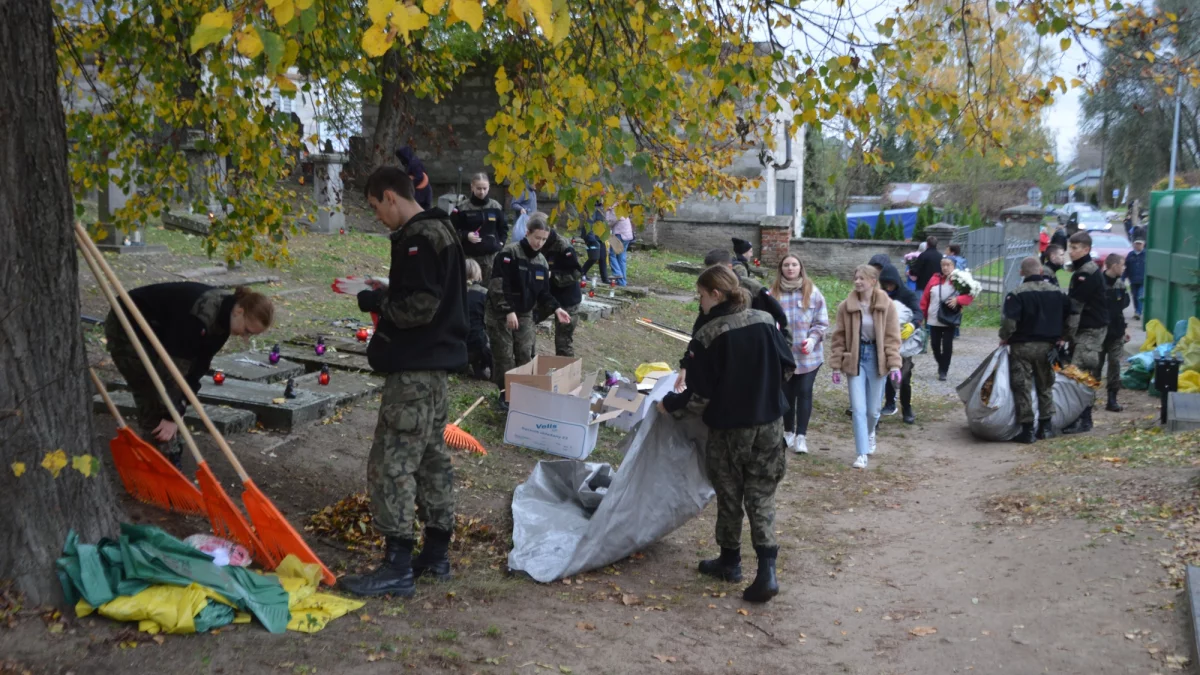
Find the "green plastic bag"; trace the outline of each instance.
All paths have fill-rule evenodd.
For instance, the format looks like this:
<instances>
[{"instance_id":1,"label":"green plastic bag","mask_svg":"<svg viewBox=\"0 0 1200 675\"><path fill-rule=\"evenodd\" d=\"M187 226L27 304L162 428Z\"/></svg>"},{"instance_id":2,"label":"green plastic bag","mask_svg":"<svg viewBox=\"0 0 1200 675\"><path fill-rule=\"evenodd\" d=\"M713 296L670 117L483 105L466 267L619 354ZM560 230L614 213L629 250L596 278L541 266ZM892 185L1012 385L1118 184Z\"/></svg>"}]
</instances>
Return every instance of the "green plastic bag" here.
<instances>
[{"instance_id":1,"label":"green plastic bag","mask_svg":"<svg viewBox=\"0 0 1200 675\"><path fill-rule=\"evenodd\" d=\"M1153 374L1139 361L1133 361L1130 367L1122 374L1121 378L1122 388L1129 390L1146 390L1148 387Z\"/></svg>"}]
</instances>

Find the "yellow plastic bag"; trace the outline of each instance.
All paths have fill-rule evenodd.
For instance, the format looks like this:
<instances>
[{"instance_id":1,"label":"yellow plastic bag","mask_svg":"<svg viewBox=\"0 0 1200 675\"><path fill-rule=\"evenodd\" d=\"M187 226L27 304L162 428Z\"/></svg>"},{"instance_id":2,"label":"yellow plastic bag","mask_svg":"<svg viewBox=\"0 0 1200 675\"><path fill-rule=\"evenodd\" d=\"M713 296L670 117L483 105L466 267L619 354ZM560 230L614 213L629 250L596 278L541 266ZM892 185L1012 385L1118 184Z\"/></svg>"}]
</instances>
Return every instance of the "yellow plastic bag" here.
<instances>
[{"instance_id":1,"label":"yellow plastic bag","mask_svg":"<svg viewBox=\"0 0 1200 675\"><path fill-rule=\"evenodd\" d=\"M1180 373L1178 381L1178 391L1184 393L1200 393L1200 372L1194 370Z\"/></svg>"},{"instance_id":2,"label":"yellow plastic bag","mask_svg":"<svg viewBox=\"0 0 1200 675\"><path fill-rule=\"evenodd\" d=\"M915 328L914 324L910 323L905 323L901 328L901 335L902 341L907 340L915 332Z\"/></svg>"},{"instance_id":3,"label":"yellow plastic bag","mask_svg":"<svg viewBox=\"0 0 1200 675\"><path fill-rule=\"evenodd\" d=\"M673 370L670 365L664 362L655 362L653 363L644 363L638 366L635 371L636 379L639 384L644 380L647 375L657 372L669 372Z\"/></svg>"},{"instance_id":4,"label":"yellow plastic bag","mask_svg":"<svg viewBox=\"0 0 1200 675\"><path fill-rule=\"evenodd\" d=\"M1152 350L1160 345L1170 343L1175 339L1172 335L1159 320L1153 319L1146 324L1146 339L1141 347L1140 351L1144 352Z\"/></svg>"},{"instance_id":5,"label":"yellow plastic bag","mask_svg":"<svg viewBox=\"0 0 1200 675\"><path fill-rule=\"evenodd\" d=\"M281 584L289 595L289 608L291 615L288 625L289 630L310 633L316 632L324 628L329 622L364 606L365 602L344 598L326 593L316 592L322 573L317 565L304 563L290 553L275 570Z\"/></svg>"},{"instance_id":6,"label":"yellow plastic bag","mask_svg":"<svg viewBox=\"0 0 1200 675\"><path fill-rule=\"evenodd\" d=\"M1200 371L1200 342L1188 344L1176 349L1174 354L1183 361L1180 369L1182 374L1191 371L1193 372Z\"/></svg>"},{"instance_id":7,"label":"yellow plastic bag","mask_svg":"<svg viewBox=\"0 0 1200 675\"><path fill-rule=\"evenodd\" d=\"M1176 343L1180 346L1195 345L1200 345L1200 320L1196 317L1189 317L1186 332L1184 336Z\"/></svg>"},{"instance_id":8,"label":"yellow plastic bag","mask_svg":"<svg viewBox=\"0 0 1200 675\"><path fill-rule=\"evenodd\" d=\"M82 600L76 605L77 616L86 616L94 611L105 617L122 622L139 622L139 630L153 634L164 632L175 634L190 634L196 632L194 617L207 606L209 598L208 590L196 584L185 587L159 585L148 588L132 596L120 596L98 608L93 608Z\"/></svg>"}]
</instances>

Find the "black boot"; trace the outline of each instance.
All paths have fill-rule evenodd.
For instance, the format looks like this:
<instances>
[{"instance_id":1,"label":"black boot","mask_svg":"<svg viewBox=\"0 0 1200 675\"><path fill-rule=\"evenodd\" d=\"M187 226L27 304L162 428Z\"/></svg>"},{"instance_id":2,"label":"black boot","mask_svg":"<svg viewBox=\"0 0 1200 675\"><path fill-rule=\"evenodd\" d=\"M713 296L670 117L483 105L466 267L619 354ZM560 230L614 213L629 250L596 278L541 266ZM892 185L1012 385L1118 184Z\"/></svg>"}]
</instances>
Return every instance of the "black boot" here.
<instances>
[{"instance_id":1,"label":"black boot","mask_svg":"<svg viewBox=\"0 0 1200 675\"><path fill-rule=\"evenodd\" d=\"M915 423L915 416L911 406L907 405L902 407L903 422L910 425Z\"/></svg>"},{"instance_id":2,"label":"black boot","mask_svg":"<svg viewBox=\"0 0 1200 675\"><path fill-rule=\"evenodd\" d=\"M1041 418L1038 422L1037 431L1035 435L1035 439L1040 440L1051 439L1057 436L1052 427L1052 418Z\"/></svg>"},{"instance_id":3,"label":"black boot","mask_svg":"<svg viewBox=\"0 0 1200 675\"><path fill-rule=\"evenodd\" d=\"M779 589L776 577L776 561L779 547L755 547L758 560L758 568L755 580L743 593L743 599L748 602L764 603L770 600L778 594Z\"/></svg>"},{"instance_id":4,"label":"black boot","mask_svg":"<svg viewBox=\"0 0 1200 675\"><path fill-rule=\"evenodd\" d=\"M1107 404L1105 410L1113 412L1119 412L1123 411L1123 406L1120 405L1117 400L1117 396L1118 392L1115 390L1109 390Z\"/></svg>"},{"instance_id":5,"label":"black boot","mask_svg":"<svg viewBox=\"0 0 1200 675\"><path fill-rule=\"evenodd\" d=\"M1088 432L1093 429L1092 414L1092 406L1087 406L1076 421L1061 431L1065 435Z\"/></svg>"},{"instance_id":6,"label":"black boot","mask_svg":"<svg viewBox=\"0 0 1200 675\"><path fill-rule=\"evenodd\" d=\"M894 401L888 401L881 410L880 413L881 416L887 416L894 415L897 411L896 405Z\"/></svg>"},{"instance_id":7,"label":"black boot","mask_svg":"<svg viewBox=\"0 0 1200 675\"><path fill-rule=\"evenodd\" d=\"M505 399L505 390L500 390L497 395L497 397L493 404L495 409L498 413L506 415L509 411L509 404Z\"/></svg>"},{"instance_id":8,"label":"black boot","mask_svg":"<svg viewBox=\"0 0 1200 675\"><path fill-rule=\"evenodd\" d=\"M1021 432L1011 441L1016 443L1031 444L1035 442L1035 432L1033 423L1022 423L1022 427Z\"/></svg>"},{"instance_id":9,"label":"black boot","mask_svg":"<svg viewBox=\"0 0 1200 675\"><path fill-rule=\"evenodd\" d=\"M722 547L720 556L715 559L701 561L698 566L699 571L703 574L728 582L738 582L742 580L742 575L740 549L736 548L731 549Z\"/></svg>"},{"instance_id":10,"label":"black boot","mask_svg":"<svg viewBox=\"0 0 1200 675\"><path fill-rule=\"evenodd\" d=\"M388 595L395 595L403 597L412 597L416 594L411 561L411 554L414 544L413 540L387 536L384 561L378 568L369 574L344 577L339 584L340 589L355 595L369 597Z\"/></svg>"},{"instance_id":11,"label":"black boot","mask_svg":"<svg viewBox=\"0 0 1200 675\"><path fill-rule=\"evenodd\" d=\"M438 581L449 581L452 575L448 552L451 536L449 531L430 527L426 527L424 544L421 552L412 563L413 574L414 580L426 576Z\"/></svg>"}]
</instances>

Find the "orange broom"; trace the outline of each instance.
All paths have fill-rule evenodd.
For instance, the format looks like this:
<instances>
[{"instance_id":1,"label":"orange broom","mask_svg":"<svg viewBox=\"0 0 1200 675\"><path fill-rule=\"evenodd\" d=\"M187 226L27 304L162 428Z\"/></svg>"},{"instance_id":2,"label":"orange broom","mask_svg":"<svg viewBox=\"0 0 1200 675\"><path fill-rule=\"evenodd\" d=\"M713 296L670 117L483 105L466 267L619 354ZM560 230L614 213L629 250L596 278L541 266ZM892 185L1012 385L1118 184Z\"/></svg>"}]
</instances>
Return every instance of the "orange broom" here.
<instances>
[{"instance_id":1,"label":"orange broom","mask_svg":"<svg viewBox=\"0 0 1200 675\"><path fill-rule=\"evenodd\" d=\"M221 434L209 418L200 402L138 309L81 225L76 222L77 233L101 267L128 310L197 414L222 453L231 464L243 483L242 501L258 536L266 547L264 553L268 558L281 559L288 554L294 554L302 561L320 566L324 581L331 586L336 582L336 578L316 555L273 503L253 482ZM201 490L206 487L201 479Z\"/></svg>"},{"instance_id":2,"label":"orange broom","mask_svg":"<svg viewBox=\"0 0 1200 675\"><path fill-rule=\"evenodd\" d=\"M199 515L205 513L204 497L194 484L190 481L158 451L139 437L129 428L94 370L89 367L89 375L118 425L117 436L110 440L110 448L114 465L128 493L139 501L181 513Z\"/></svg>"},{"instance_id":3,"label":"orange broom","mask_svg":"<svg viewBox=\"0 0 1200 675\"><path fill-rule=\"evenodd\" d=\"M204 508L216 535L233 540L245 547L260 565L272 570L278 565L278 561L258 537L222 487L198 450L188 428L171 400L157 371L129 322L127 315L109 287L108 280L99 268L99 264L106 264L86 234L77 226L76 239L97 283L131 341L156 389L197 465L197 477L204 500ZM147 326L147 335L154 335ZM173 365L169 357L163 360ZM152 453L161 457L156 450ZM184 389L190 393L190 386Z\"/></svg>"},{"instance_id":4,"label":"orange broom","mask_svg":"<svg viewBox=\"0 0 1200 675\"><path fill-rule=\"evenodd\" d=\"M444 428L444 440L448 446L464 450L468 450L485 456L488 451L471 435L458 427L470 413L487 398L482 395L456 420Z\"/></svg>"}]
</instances>

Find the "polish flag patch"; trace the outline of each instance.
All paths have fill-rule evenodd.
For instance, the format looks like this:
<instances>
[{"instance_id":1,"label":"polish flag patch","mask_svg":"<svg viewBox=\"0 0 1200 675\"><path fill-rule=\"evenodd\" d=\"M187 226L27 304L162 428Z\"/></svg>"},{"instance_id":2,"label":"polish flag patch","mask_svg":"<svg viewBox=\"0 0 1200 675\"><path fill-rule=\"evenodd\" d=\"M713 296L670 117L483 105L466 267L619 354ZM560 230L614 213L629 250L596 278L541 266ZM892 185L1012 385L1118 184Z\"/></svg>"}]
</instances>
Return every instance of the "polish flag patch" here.
<instances>
[{"instance_id":1,"label":"polish flag patch","mask_svg":"<svg viewBox=\"0 0 1200 675\"><path fill-rule=\"evenodd\" d=\"M418 254L418 248L417 246L413 246L408 249L408 255L410 256L414 256Z\"/></svg>"},{"instance_id":2,"label":"polish flag patch","mask_svg":"<svg viewBox=\"0 0 1200 675\"><path fill-rule=\"evenodd\" d=\"M503 260L504 263L510 263L511 261L512 260L508 257L503 258Z\"/></svg>"}]
</instances>

